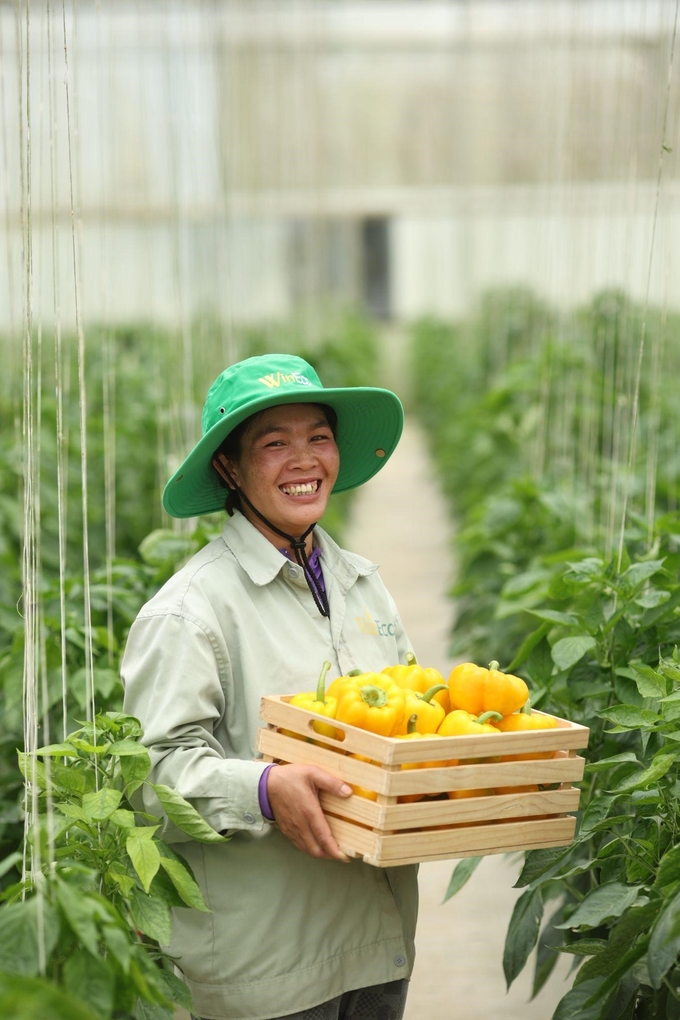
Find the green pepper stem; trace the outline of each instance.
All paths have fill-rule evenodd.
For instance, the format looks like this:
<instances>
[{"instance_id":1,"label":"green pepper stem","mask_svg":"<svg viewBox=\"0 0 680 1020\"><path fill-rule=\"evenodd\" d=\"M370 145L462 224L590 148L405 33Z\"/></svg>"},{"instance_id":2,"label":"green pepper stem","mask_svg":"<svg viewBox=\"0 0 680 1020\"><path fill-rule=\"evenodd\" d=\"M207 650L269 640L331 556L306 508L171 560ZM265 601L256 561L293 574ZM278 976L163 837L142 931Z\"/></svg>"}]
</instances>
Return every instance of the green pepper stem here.
<instances>
[{"instance_id":1,"label":"green pepper stem","mask_svg":"<svg viewBox=\"0 0 680 1020\"><path fill-rule=\"evenodd\" d=\"M501 713L494 711L488 711L477 717L476 721L480 724L483 724L493 717L497 721L501 720L503 717Z\"/></svg>"},{"instance_id":2,"label":"green pepper stem","mask_svg":"<svg viewBox=\"0 0 680 1020\"><path fill-rule=\"evenodd\" d=\"M384 706L388 700L387 692L383 689L374 685L366 684L359 688L362 700L371 707L379 708Z\"/></svg>"},{"instance_id":3,"label":"green pepper stem","mask_svg":"<svg viewBox=\"0 0 680 1020\"><path fill-rule=\"evenodd\" d=\"M530 716L532 714L531 701L532 700L528 699L527 700L520 710L520 714L525 714Z\"/></svg>"},{"instance_id":4,"label":"green pepper stem","mask_svg":"<svg viewBox=\"0 0 680 1020\"><path fill-rule=\"evenodd\" d=\"M418 665L417 660L415 654L411 651L407 652L405 657L407 666L411 666Z\"/></svg>"},{"instance_id":5,"label":"green pepper stem","mask_svg":"<svg viewBox=\"0 0 680 1020\"><path fill-rule=\"evenodd\" d=\"M417 725L418 717L417 713L413 713L410 717L408 721L407 728L407 734L411 734L417 732Z\"/></svg>"},{"instance_id":6,"label":"green pepper stem","mask_svg":"<svg viewBox=\"0 0 680 1020\"><path fill-rule=\"evenodd\" d=\"M328 661L324 661L317 686L316 700L325 705L326 676L332 664Z\"/></svg>"},{"instance_id":7,"label":"green pepper stem","mask_svg":"<svg viewBox=\"0 0 680 1020\"><path fill-rule=\"evenodd\" d=\"M346 676L351 677L359 676L363 674L364 671L358 668L357 668L350 671L346 674Z\"/></svg>"},{"instance_id":8,"label":"green pepper stem","mask_svg":"<svg viewBox=\"0 0 680 1020\"><path fill-rule=\"evenodd\" d=\"M499 669L499 662L496 660L492 660L489 664L489 670L491 671L495 671Z\"/></svg>"},{"instance_id":9,"label":"green pepper stem","mask_svg":"<svg viewBox=\"0 0 680 1020\"><path fill-rule=\"evenodd\" d=\"M426 701L424 702L430 703L432 698L437 692L448 689L448 685L444 684L438 684L433 686L427 691L423 694L419 696L419 700Z\"/></svg>"}]
</instances>

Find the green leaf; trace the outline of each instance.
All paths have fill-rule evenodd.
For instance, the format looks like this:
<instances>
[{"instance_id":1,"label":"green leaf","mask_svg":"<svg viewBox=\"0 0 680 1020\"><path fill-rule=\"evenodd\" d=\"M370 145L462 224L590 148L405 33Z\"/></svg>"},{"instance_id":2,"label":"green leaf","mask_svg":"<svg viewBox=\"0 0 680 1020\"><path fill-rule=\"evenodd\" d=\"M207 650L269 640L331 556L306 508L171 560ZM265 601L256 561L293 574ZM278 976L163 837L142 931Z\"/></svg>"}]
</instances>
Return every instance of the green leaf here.
<instances>
[{"instance_id":1,"label":"green leaf","mask_svg":"<svg viewBox=\"0 0 680 1020\"><path fill-rule=\"evenodd\" d=\"M64 984L69 993L92 1008L97 1013L106 1017L110 1016L114 1003L115 974L101 957L92 955L82 950L76 952L66 960L63 968Z\"/></svg>"},{"instance_id":2,"label":"green leaf","mask_svg":"<svg viewBox=\"0 0 680 1020\"><path fill-rule=\"evenodd\" d=\"M597 887L585 896L569 919L555 927L575 930L582 929L595 928L607 919L618 917L634 903L637 898L640 887L636 886L629 886L616 882L611 882Z\"/></svg>"},{"instance_id":3,"label":"green leaf","mask_svg":"<svg viewBox=\"0 0 680 1020\"><path fill-rule=\"evenodd\" d=\"M146 746L132 739L128 738L112 743L109 748L109 754L113 756L134 756L149 757L149 752Z\"/></svg>"},{"instance_id":4,"label":"green leaf","mask_svg":"<svg viewBox=\"0 0 680 1020\"><path fill-rule=\"evenodd\" d=\"M206 912L210 912L204 901L200 888L188 871L179 861L170 858L160 857L160 864L167 873L183 901L190 907Z\"/></svg>"},{"instance_id":5,"label":"green leaf","mask_svg":"<svg viewBox=\"0 0 680 1020\"><path fill-rule=\"evenodd\" d=\"M135 885L135 881L128 873L123 871L113 863L106 873L106 878L110 881L114 882L121 890L125 896L128 896Z\"/></svg>"},{"instance_id":6,"label":"green leaf","mask_svg":"<svg viewBox=\"0 0 680 1020\"><path fill-rule=\"evenodd\" d=\"M530 851L526 853L524 866L514 888L521 888L529 885L540 879L552 876L571 853L574 845L566 847L549 848Z\"/></svg>"},{"instance_id":7,"label":"green leaf","mask_svg":"<svg viewBox=\"0 0 680 1020\"><path fill-rule=\"evenodd\" d=\"M5 857L0 863L0 878L9 872L14 866L23 861L23 854L17 850Z\"/></svg>"},{"instance_id":8,"label":"green leaf","mask_svg":"<svg viewBox=\"0 0 680 1020\"><path fill-rule=\"evenodd\" d=\"M657 888L663 889L680 880L680 844L672 847L664 854L659 863L654 883Z\"/></svg>"},{"instance_id":9,"label":"green leaf","mask_svg":"<svg viewBox=\"0 0 680 1020\"><path fill-rule=\"evenodd\" d=\"M108 950L116 960L120 966L124 974L129 973L129 965L134 950L127 931L113 924L104 924L101 929L102 937Z\"/></svg>"},{"instance_id":10,"label":"green leaf","mask_svg":"<svg viewBox=\"0 0 680 1020\"><path fill-rule=\"evenodd\" d=\"M653 730L661 720L658 714L649 710L629 705L615 705L609 708L598 711L597 715L614 723L622 731L632 729Z\"/></svg>"},{"instance_id":11,"label":"green leaf","mask_svg":"<svg viewBox=\"0 0 680 1020\"><path fill-rule=\"evenodd\" d=\"M456 894L466 883L481 862L482 857L468 857L461 860L455 867L452 873L451 878L442 903L446 902Z\"/></svg>"},{"instance_id":12,"label":"green leaf","mask_svg":"<svg viewBox=\"0 0 680 1020\"><path fill-rule=\"evenodd\" d=\"M638 758L633 752L628 751L617 754L610 757L588 763L585 767L585 771L591 773L605 771L617 765L628 762L634 763L640 765Z\"/></svg>"},{"instance_id":13,"label":"green leaf","mask_svg":"<svg viewBox=\"0 0 680 1020\"><path fill-rule=\"evenodd\" d=\"M134 812L126 809L117 809L109 816L109 821L123 828L132 829L130 828L135 828L136 824Z\"/></svg>"},{"instance_id":14,"label":"green leaf","mask_svg":"<svg viewBox=\"0 0 680 1020\"><path fill-rule=\"evenodd\" d=\"M187 985L168 969L162 968L155 968L154 973L155 981L160 986L165 997L188 1011L192 1011L193 1005L192 998Z\"/></svg>"},{"instance_id":15,"label":"green leaf","mask_svg":"<svg viewBox=\"0 0 680 1020\"><path fill-rule=\"evenodd\" d=\"M0 973L0 1015L6 1020L102 1020L97 1015L52 983L49 979L8 973Z\"/></svg>"},{"instance_id":16,"label":"green leaf","mask_svg":"<svg viewBox=\"0 0 680 1020\"><path fill-rule=\"evenodd\" d=\"M59 743L47 745L36 750L36 754L44 757L48 756L61 757L63 756L78 757L78 751L69 743Z\"/></svg>"},{"instance_id":17,"label":"green leaf","mask_svg":"<svg viewBox=\"0 0 680 1020\"><path fill-rule=\"evenodd\" d=\"M34 757L27 753L17 750L19 768L22 774L27 781L33 783L43 790L47 790L47 780L45 774L45 768L44 764Z\"/></svg>"},{"instance_id":18,"label":"green leaf","mask_svg":"<svg viewBox=\"0 0 680 1020\"><path fill-rule=\"evenodd\" d=\"M658 572L664 566L665 558L632 564L621 576L621 580L625 582L631 587L635 587L643 582Z\"/></svg>"},{"instance_id":19,"label":"green leaf","mask_svg":"<svg viewBox=\"0 0 680 1020\"><path fill-rule=\"evenodd\" d=\"M227 838L221 835L206 822L194 807L172 788L159 784L152 784L152 788L156 794L168 818L182 831L197 841L211 844L226 842Z\"/></svg>"},{"instance_id":20,"label":"green leaf","mask_svg":"<svg viewBox=\"0 0 680 1020\"><path fill-rule=\"evenodd\" d=\"M100 790L93 793L86 794L83 798L82 806L89 818L95 821L104 821L110 817L119 807L122 797L122 792L111 787L102 787Z\"/></svg>"},{"instance_id":21,"label":"green leaf","mask_svg":"<svg viewBox=\"0 0 680 1020\"><path fill-rule=\"evenodd\" d=\"M130 910L133 921L136 927L145 934L154 939L162 945L166 945L170 942L171 934L171 916L170 911L166 904L161 901L151 897L141 890L134 888L130 900Z\"/></svg>"},{"instance_id":22,"label":"green leaf","mask_svg":"<svg viewBox=\"0 0 680 1020\"><path fill-rule=\"evenodd\" d=\"M668 693L668 681L663 675L655 670L651 666L639 665L632 665L635 682L641 695L646 698L657 698L666 696Z\"/></svg>"},{"instance_id":23,"label":"green leaf","mask_svg":"<svg viewBox=\"0 0 680 1020\"><path fill-rule=\"evenodd\" d=\"M580 622L579 617L572 613L565 613L553 610L537 609L528 610L529 614L537 617L543 620L567 626L578 626Z\"/></svg>"},{"instance_id":24,"label":"green leaf","mask_svg":"<svg viewBox=\"0 0 680 1020\"><path fill-rule=\"evenodd\" d=\"M544 622L540 627L525 638L515 656L506 668L506 671L512 671L521 665L528 657L533 650L549 632L552 628L551 622Z\"/></svg>"},{"instance_id":25,"label":"green leaf","mask_svg":"<svg viewBox=\"0 0 680 1020\"><path fill-rule=\"evenodd\" d=\"M94 744L88 741L73 737L70 741L74 747L86 754L91 754L99 756L102 756L108 753L110 745L109 743L99 744Z\"/></svg>"},{"instance_id":26,"label":"green leaf","mask_svg":"<svg viewBox=\"0 0 680 1020\"><path fill-rule=\"evenodd\" d=\"M540 890L528 889L520 896L515 905L507 931L503 957L503 967L508 989L524 967L530 954L536 943L543 914L543 903Z\"/></svg>"},{"instance_id":27,"label":"green leaf","mask_svg":"<svg viewBox=\"0 0 680 1020\"><path fill-rule=\"evenodd\" d=\"M595 638L585 635L578 635L564 638L556 642L551 651L552 657L559 670L563 671L571 669L586 653L596 646Z\"/></svg>"},{"instance_id":28,"label":"green leaf","mask_svg":"<svg viewBox=\"0 0 680 1020\"><path fill-rule=\"evenodd\" d=\"M38 975L40 966L39 948L41 936L44 942L46 960L50 957L59 940L60 928L58 913L51 903L43 897L39 903L37 895L23 901L0 907L0 971L28 975Z\"/></svg>"},{"instance_id":29,"label":"green leaf","mask_svg":"<svg viewBox=\"0 0 680 1020\"><path fill-rule=\"evenodd\" d=\"M574 987L561 999L553 1015L551 1020L600 1020L602 1013L602 1003L596 1003L586 1007L586 1004L591 996L598 988L601 983L601 979L595 979Z\"/></svg>"},{"instance_id":30,"label":"green leaf","mask_svg":"<svg viewBox=\"0 0 680 1020\"><path fill-rule=\"evenodd\" d=\"M98 937L95 919L99 913L99 905L80 890L70 885L58 876L56 880L57 892L57 898L70 927L79 940L82 946L94 956L98 955Z\"/></svg>"},{"instance_id":31,"label":"green leaf","mask_svg":"<svg viewBox=\"0 0 680 1020\"><path fill-rule=\"evenodd\" d=\"M148 893L152 881L161 863L160 855L156 845L151 838L141 838L136 832L132 832L126 839L126 848L144 889Z\"/></svg>"},{"instance_id":32,"label":"green leaf","mask_svg":"<svg viewBox=\"0 0 680 1020\"><path fill-rule=\"evenodd\" d=\"M635 604L646 609L651 609L662 605L668 601L670 597L670 592L662 589L652 589L637 596L634 600Z\"/></svg>"},{"instance_id":33,"label":"green leaf","mask_svg":"<svg viewBox=\"0 0 680 1020\"><path fill-rule=\"evenodd\" d=\"M126 791L129 796L136 791L146 780L151 769L151 761L148 752L146 756L140 755L128 755L120 757L120 763L121 773L126 786Z\"/></svg>"},{"instance_id":34,"label":"green leaf","mask_svg":"<svg viewBox=\"0 0 680 1020\"><path fill-rule=\"evenodd\" d=\"M654 988L660 988L663 979L670 967L676 962L680 948L680 893L668 902L658 919L652 931L647 958L647 964L651 983Z\"/></svg>"},{"instance_id":35,"label":"green leaf","mask_svg":"<svg viewBox=\"0 0 680 1020\"><path fill-rule=\"evenodd\" d=\"M676 754L659 754L653 760L651 765L641 773L634 773L623 778L612 792L617 794L629 792L633 790L641 789L650 785L666 774L676 762Z\"/></svg>"},{"instance_id":36,"label":"green leaf","mask_svg":"<svg viewBox=\"0 0 680 1020\"><path fill-rule=\"evenodd\" d=\"M595 938L582 938L574 942L554 947L557 952L579 956L593 956L601 952L608 946L607 940Z\"/></svg>"}]
</instances>

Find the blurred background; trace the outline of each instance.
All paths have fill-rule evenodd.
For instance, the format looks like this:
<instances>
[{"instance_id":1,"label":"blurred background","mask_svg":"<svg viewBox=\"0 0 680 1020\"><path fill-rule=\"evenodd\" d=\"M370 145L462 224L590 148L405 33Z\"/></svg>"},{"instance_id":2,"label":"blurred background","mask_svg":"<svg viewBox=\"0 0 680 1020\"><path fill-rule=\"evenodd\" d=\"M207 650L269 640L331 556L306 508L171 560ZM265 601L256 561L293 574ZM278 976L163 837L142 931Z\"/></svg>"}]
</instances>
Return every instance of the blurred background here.
<instances>
[{"instance_id":1,"label":"blurred background","mask_svg":"<svg viewBox=\"0 0 680 1020\"><path fill-rule=\"evenodd\" d=\"M118 0L0 1L0 653L3 747L90 710L120 705L117 667L128 626L146 597L220 526L218 519L172 523L160 510L161 487L200 434L200 411L207 387L224 366L242 357L279 348L311 359L326 385L383 384L396 389L407 407L407 440L389 491L394 523L387 548L375 531L385 489L334 499L326 523L334 534L380 562L400 605L399 586L413 598L409 628L441 669L460 658L509 662L529 629L527 613L553 593L554 565L575 548L620 557L625 544L652 555L660 518L677 538L679 459L676 389L680 362L680 169L677 152L680 83L676 61L677 0ZM4 764L0 833L9 850L22 823L16 775ZM419 484L434 517L423 516L424 499L404 503L399 485L422 470ZM419 557L437 573L436 585L403 573L402 562ZM546 667L536 659L525 672L540 687ZM433 538L428 561L417 532Z\"/></svg>"}]
</instances>

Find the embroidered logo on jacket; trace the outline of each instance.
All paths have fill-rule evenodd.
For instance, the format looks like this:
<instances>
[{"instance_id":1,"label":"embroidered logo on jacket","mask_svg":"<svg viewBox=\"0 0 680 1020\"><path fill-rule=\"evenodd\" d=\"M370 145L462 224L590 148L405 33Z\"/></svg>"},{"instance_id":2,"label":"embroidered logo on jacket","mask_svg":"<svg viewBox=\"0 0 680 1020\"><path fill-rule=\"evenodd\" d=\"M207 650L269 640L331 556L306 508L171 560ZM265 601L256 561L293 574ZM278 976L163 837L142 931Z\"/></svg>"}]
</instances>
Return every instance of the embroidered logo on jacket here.
<instances>
[{"instance_id":1,"label":"embroidered logo on jacket","mask_svg":"<svg viewBox=\"0 0 680 1020\"><path fill-rule=\"evenodd\" d=\"M367 607L364 614L355 618L361 633L384 637L395 635L395 623L387 623L373 618Z\"/></svg>"}]
</instances>

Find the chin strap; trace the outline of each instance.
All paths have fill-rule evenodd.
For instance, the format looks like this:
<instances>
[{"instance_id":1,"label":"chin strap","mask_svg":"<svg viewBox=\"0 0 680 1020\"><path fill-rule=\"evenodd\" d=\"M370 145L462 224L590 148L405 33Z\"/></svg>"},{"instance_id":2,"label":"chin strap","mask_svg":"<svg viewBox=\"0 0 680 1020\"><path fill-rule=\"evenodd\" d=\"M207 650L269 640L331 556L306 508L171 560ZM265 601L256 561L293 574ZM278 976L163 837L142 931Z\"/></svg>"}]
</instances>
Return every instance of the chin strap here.
<instances>
[{"instance_id":1,"label":"chin strap","mask_svg":"<svg viewBox=\"0 0 680 1020\"><path fill-rule=\"evenodd\" d=\"M320 614L325 617L330 618L329 605L326 593L315 576L306 553L306 539L316 526L317 522L313 522L303 534L297 539L274 526L251 502L242 489L237 488L239 498L243 500L249 508L269 529L289 542L298 563L302 568L309 585L310 590Z\"/></svg>"}]
</instances>

